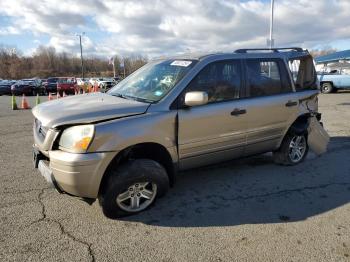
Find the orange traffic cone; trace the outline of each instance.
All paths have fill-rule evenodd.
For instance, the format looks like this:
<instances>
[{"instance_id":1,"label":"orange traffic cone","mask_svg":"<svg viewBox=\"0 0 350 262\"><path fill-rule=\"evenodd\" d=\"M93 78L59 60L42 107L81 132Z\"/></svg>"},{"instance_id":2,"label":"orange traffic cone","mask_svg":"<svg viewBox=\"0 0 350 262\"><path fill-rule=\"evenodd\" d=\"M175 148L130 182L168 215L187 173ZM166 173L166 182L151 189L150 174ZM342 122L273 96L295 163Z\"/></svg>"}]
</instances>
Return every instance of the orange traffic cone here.
<instances>
[{"instance_id":1,"label":"orange traffic cone","mask_svg":"<svg viewBox=\"0 0 350 262\"><path fill-rule=\"evenodd\" d=\"M49 93L48 100L50 101L54 99L50 91Z\"/></svg>"},{"instance_id":2,"label":"orange traffic cone","mask_svg":"<svg viewBox=\"0 0 350 262\"><path fill-rule=\"evenodd\" d=\"M29 105L25 97L25 94L23 94L22 98L21 109L30 109Z\"/></svg>"},{"instance_id":3,"label":"orange traffic cone","mask_svg":"<svg viewBox=\"0 0 350 262\"><path fill-rule=\"evenodd\" d=\"M75 91L74 95L77 95L78 93L76 88Z\"/></svg>"},{"instance_id":4,"label":"orange traffic cone","mask_svg":"<svg viewBox=\"0 0 350 262\"><path fill-rule=\"evenodd\" d=\"M61 97L59 92L57 90L56 98L59 99Z\"/></svg>"}]
</instances>

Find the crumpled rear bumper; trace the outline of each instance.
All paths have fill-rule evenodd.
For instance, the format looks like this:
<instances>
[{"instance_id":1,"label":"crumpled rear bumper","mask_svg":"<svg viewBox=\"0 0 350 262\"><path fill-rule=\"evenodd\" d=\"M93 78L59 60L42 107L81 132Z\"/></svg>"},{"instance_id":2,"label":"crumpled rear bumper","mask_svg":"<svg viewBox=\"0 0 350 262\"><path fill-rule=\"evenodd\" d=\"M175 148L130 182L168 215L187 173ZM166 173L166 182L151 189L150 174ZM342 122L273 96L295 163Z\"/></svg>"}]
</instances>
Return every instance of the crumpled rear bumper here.
<instances>
[{"instance_id":1,"label":"crumpled rear bumper","mask_svg":"<svg viewBox=\"0 0 350 262\"><path fill-rule=\"evenodd\" d=\"M313 117L309 118L308 135L308 144L310 148L316 155L320 155L326 152L330 138L327 132L323 127L322 125L314 115Z\"/></svg>"}]
</instances>

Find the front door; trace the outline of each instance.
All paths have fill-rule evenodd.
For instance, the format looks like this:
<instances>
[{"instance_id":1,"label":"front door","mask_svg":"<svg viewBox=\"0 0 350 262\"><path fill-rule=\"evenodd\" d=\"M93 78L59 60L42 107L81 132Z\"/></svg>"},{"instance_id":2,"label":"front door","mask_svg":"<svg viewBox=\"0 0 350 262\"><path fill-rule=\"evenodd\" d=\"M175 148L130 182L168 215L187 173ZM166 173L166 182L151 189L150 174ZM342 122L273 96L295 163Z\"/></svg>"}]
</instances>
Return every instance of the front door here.
<instances>
[{"instance_id":1,"label":"front door","mask_svg":"<svg viewBox=\"0 0 350 262\"><path fill-rule=\"evenodd\" d=\"M241 77L242 73L240 60L225 60L209 64L195 77L184 91L182 97L186 92L195 91L204 91L208 93L208 104L200 106L196 106L188 108L180 108L178 111L178 120L179 124L178 137L180 164L180 169L185 169L214 163L233 158L243 154L246 141L244 119L245 111L243 106L243 102L239 100L239 94L241 86Z\"/></svg>"}]
</instances>

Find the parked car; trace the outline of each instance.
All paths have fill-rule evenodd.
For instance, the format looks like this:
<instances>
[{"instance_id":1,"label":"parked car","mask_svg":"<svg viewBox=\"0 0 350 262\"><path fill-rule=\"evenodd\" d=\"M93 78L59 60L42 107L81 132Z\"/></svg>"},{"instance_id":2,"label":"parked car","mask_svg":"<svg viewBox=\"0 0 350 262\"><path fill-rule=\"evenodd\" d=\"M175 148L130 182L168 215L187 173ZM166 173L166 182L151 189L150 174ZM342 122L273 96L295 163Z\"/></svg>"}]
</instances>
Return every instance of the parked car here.
<instances>
[{"instance_id":1,"label":"parked car","mask_svg":"<svg viewBox=\"0 0 350 262\"><path fill-rule=\"evenodd\" d=\"M348 74L343 73L339 70L334 70L328 73L324 72L318 72L317 76L320 83L322 93L330 93L335 92L339 89L350 89L350 75Z\"/></svg>"},{"instance_id":2,"label":"parked car","mask_svg":"<svg viewBox=\"0 0 350 262\"><path fill-rule=\"evenodd\" d=\"M75 78L73 77L61 77L58 79L57 88L57 92L62 96L64 93L68 95L71 94L76 94L74 93L78 90L77 86L77 82Z\"/></svg>"},{"instance_id":3,"label":"parked car","mask_svg":"<svg viewBox=\"0 0 350 262\"><path fill-rule=\"evenodd\" d=\"M56 93L57 91L57 87L58 77L51 77L46 80L48 81L43 82L43 84L46 94L51 93Z\"/></svg>"},{"instance_id":4,"label":"parked car","mask_svg":"<svg viewBox=\"0 0 350 262\"><path fill-rule=\"evenodd\" d=\"M77 84L77 85L82 86L80 85L85 85L89 83L89 79L87 78L76 78Z\"/></svg>"},{"instance_id":5,"label":"parked car","mask_svg":"<svg viewBox=\"0 0 350 262\"><path fill-rule=\"evenodd\" d=\"M98 81L98 85L100 89L101 92L106 92L114 86L116 85L116 83L114 79L112 78L102 78L102 80Z\"/></svg>"},{"instance_id":6,"label":"parked car","mask_svg":"<svg viewBox=\"0 0 350 262\"><path fill-rule=\"evenodd\" d=\"M87 78L76 78L77 84L76 89L77 87L77 92L79 93L83 93L84 91L87 92L89 91L89 84L90 86L89 79Z\"/></svg>"},{"instance_id":7,"label":"parked car","mask_svg":"<svg viewBox=\"0 0 350 262\"><path fill-rule=\"evenodd\" d=\"M138 213L149 207L173 185L178 171L228 160L233 158L253 155L272 151L275 162L284 165L297 165L305 159L310 147L315 148L310 139L315 136L309 126L310 118L318 129L323 129L319 122L317 80L311 55L300 47L288 50L238 50L233 53L160 59L148 63L106 93L94 93L83 96L76 96L41 104L33 109L34 121L34 165L47 180L59 191L91 200L98 198L104 214L109 217L118 217ZM298 58L303 65L298 77L293 82L287 62ZM328 142L321 139L311 139L323 145L323 150Z\"/></svg>"},{"instance_id":8,"label":"parked car","mask_svg":"<svg viewBox=\"0 0 350 262\"><path fill-rule=\"evenodd\" d=\"M0 81L0 95L9 95L13 94L11 92L11 87L15 82L16 84L16 80L4 80Z\"/></svg>"},{"instance_id":9,"label":"parked car","mask_svg":"<svg viewBox=\"0 0 350 262\"><path fill-rule=\"evenodd\" d=\"M90 78L89 80L89 84L92 84L90 85L95 86L95 84L98 84L98 82L104 80L101 78Z\"/></svg>"},{"instance_id":10,"label":"parked car","mask_svg":"<svg viewBox=\"0 0 350 262\"><path fill-rule=\"evenodd\" d=\"M116 84L115 80L112 78L90 78L89 82L92 86L96 86L96 85L100 88L102 92L106 92L107 91Z\"/></svg>"},{"instance_id":11,"label":"parked car","mask_svg":"<svg viewBox=\"0 0 350 262\"><path fill-rule=\"evenodd\" d=\"M41 95L45 93L45 91L40 81L37 80L39 79L23 79L14 83L11 87L11 93L14 95L23 95L21 94L30 95L37 95L37 94Z\"/></svg>"}]
</instances>

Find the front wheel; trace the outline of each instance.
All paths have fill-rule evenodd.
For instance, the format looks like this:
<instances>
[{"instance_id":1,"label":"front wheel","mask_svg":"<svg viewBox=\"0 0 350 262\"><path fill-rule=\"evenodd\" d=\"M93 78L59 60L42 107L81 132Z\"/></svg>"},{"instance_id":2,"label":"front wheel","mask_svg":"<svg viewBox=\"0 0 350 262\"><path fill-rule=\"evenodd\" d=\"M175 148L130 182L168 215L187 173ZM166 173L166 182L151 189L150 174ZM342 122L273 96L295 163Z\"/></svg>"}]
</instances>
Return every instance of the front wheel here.
<instances>
[{"instance_id":1,"label":"front wheel","mask_svg":"<svg viewBox=\"0 0 350 262\"><path fill-rule=\"evenodd\" d=\"M283 140L281 145L279 149L277 151L273 152L273 155L275 163L283 165L295 165L300 163L304 160L307 155L308 151L307 137L305 133L300 135L296 134L287 134Z\"/></svg>"},{"instance_id":2,"label":"front wheel","mask_svg":"<svg viewBox=\"0 0 350 262\"><path fill-rule=\"evenodd\" d=\"M138 213L148 208L153 204L157 198L165 194L169 187L169 180L165 168L155 161L147 159L137 159L128 161L127 163L115 169L109 170L107 174L107 180L104 184L99 199L100 204L105 215L110 218L117 218Z\"/></svg>"}]
</instances>

